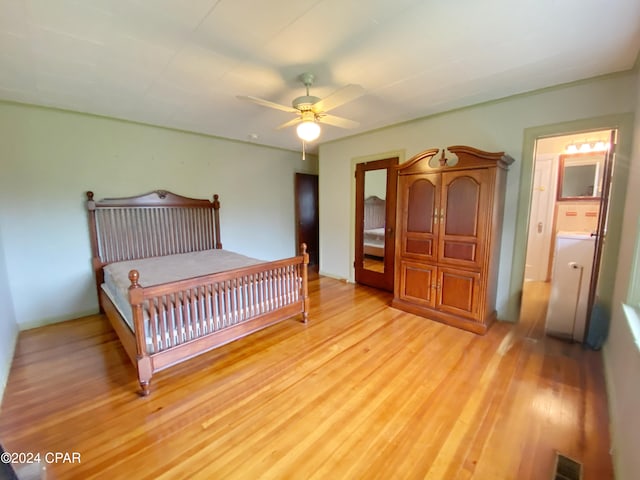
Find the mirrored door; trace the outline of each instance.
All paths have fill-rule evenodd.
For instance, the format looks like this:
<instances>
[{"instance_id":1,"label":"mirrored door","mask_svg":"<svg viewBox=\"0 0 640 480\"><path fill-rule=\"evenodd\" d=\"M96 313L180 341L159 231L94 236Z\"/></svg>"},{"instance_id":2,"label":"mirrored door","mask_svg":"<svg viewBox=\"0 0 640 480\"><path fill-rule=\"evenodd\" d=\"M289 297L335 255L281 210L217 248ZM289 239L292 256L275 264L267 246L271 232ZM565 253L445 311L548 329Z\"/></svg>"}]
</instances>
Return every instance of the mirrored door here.
<instances>
[{"instance_id":1,"label":"mirrored door","mask_svg":"<svg viewBox=\"0 0 640 480\"><path fill-rule=\"evenodd\" d=\"M355 274L356 282L383 289L393 291L395 238L396 184L397 177L395 167L398 163L398 157L370 162L356 164L356 216Z\"/></svg>"}]
</instances>

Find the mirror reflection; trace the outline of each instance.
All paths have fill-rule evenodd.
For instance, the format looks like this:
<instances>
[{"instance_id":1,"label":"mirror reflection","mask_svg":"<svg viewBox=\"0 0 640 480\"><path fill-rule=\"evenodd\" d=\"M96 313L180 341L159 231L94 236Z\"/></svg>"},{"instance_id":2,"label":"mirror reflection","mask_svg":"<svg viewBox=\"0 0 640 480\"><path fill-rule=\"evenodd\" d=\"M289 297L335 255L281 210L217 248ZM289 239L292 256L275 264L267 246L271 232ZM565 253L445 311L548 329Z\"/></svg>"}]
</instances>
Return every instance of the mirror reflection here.
<instances>
[{"instance_id":1,"label":"mirror reflection","mask_svg":"<svg viewBox=\"0 0 640 480\"><path fill-rule=\"evenodd\" d=\"M559 164L558 187L557 200L574 200L599 198L601 195L603 167L604 167L605 153L597 153L566 155L561 155Z\"/></svg>"},{"instance_id":2,"label":"mirror reflection","mask_svg":"<svg viewBox=\"0 0 640 480\"><path fill-rule=\"evenodd\" d=\"M384 272L385 239L386 197L387 169L365 171L364 188L364 232L363 236L364 268L370 270L380 272Z\"/></svg>"}]
</instances>

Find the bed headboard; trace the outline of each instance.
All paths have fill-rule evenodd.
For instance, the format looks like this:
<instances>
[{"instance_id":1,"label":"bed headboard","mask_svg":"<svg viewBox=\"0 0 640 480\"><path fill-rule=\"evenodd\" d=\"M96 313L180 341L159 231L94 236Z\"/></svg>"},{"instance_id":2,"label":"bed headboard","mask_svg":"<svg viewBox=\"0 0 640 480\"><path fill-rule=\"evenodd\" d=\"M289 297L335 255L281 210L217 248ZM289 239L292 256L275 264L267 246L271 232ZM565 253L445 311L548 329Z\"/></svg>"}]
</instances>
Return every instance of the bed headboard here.
<instances>
[{"instance_id":1,"label":"bed headboard","mask_svg":"<svg viewBox=\"0 0 640 480\"><path fill-rule=\"evenodd\" d=\"M366 230L376 228L384 227L386 218L386 204L385 200L373 195L366 198L364 202L364 229Z\"/></svg>"},{"instance_id":2,"label":"bed headboard","mask_svg":"<svg viewBox=\"0 0 640 480\"><path fill-rule=\"evenodd\" d=\"M213 200L188 198L163 190L157 190L140 196L94 200L93 192L87 191L87 207L89 215L92 255L96 274L101 276L101 268L106 264L119 261L221 248L219 214L220 203L218 195L214 195Z\"/></svg>"}]
</instances>

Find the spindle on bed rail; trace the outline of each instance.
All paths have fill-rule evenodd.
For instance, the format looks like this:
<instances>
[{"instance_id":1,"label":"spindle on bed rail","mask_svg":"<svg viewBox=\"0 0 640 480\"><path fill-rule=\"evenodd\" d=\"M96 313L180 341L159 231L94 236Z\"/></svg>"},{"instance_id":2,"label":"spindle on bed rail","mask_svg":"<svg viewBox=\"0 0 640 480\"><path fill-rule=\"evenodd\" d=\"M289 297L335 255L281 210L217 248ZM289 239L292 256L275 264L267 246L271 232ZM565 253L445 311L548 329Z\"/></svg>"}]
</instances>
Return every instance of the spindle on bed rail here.
<instances>
[{"instance_id":1,"label":"spindle on bed rail","mask_svg":"<svg viewBox=\"0 0 640 480\"><path fill-rule=\"evenodd\" d=\"M129 288L129 292L133 314L137 353L137 366L139 383L144 396L149 395L149 385L153 370L150 359L147 353L146 344L146 339L142 309L143 309L143 290L138 282L140 273L136 270L132 270L129 274L131 285Z\"/></svg>"},{"instance_id":2,"label":"spindle on bed rail","mask_svg":"<svg viewBox=\"0 0 640 480\"><path fill-rule=\"evenodd\" d=\"M301 248L301 253L304 259L302 266L302 285L303 293L302 291L303 299L303 322L306 324L308 321L309 304L308 283L308 271L309 255L307 252L307 247L306 243L302 243Z\"/></svg>"}]
</instances>

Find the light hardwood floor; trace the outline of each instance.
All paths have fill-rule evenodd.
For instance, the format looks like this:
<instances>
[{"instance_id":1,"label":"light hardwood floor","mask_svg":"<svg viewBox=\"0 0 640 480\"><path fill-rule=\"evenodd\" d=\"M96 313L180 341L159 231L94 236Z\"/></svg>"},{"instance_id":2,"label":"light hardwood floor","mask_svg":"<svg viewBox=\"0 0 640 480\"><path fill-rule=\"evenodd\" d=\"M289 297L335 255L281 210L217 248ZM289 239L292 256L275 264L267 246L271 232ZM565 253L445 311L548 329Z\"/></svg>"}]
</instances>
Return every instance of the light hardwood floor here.
<instances>
[{"instance_id":1,"label":"light hardwood floor","mask_svg":"<svg viewBox=\"0 0 640 480\"><path fill-rule=\"evenodd\" d=\"M151 396L139 398L134 370L106 321L97 315L21 333L0 414L0 440L8 452L80 452L81 464L48 464L47 478L351 479L551 479L555 449L584 463L585 480L613 478L609 450L608 419L600 353L543 336L544 301L548 293L544 284L528 284L524 298L525 314L521 324L496 323L484 338L390 308L391 294L318 276L310 281L311 313L308 326L292 319L153 376Z\"/></svg>"},{"instance_id":2,"label":"light hardwood floor","mask_svg":"<svg viewBox=\"0 0 640 480\"><path fill-rule=\"evenodd\" d=\"M363 261L363 268L369 270L382 273L384 272L384 259L380 258L381 257L364 256Z\"/></svg>"}]
</instances>

